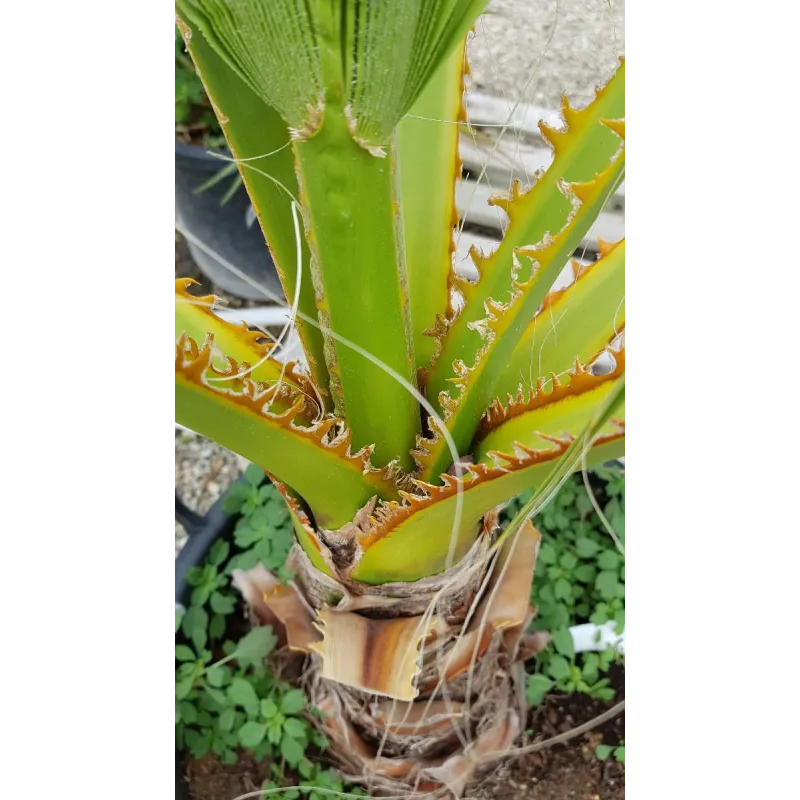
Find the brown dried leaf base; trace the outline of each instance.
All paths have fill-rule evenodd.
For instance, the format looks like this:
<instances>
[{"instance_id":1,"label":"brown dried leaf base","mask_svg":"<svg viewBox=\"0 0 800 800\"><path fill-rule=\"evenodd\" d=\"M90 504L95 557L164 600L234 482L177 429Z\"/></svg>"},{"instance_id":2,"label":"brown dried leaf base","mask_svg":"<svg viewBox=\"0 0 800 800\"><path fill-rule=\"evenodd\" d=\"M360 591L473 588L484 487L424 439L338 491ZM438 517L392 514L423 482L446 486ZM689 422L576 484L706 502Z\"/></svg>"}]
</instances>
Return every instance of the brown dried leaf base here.
<instances>
[{"instance_id":1,"label":"brown dried leaf base","mask_svg":"<svg viewBox=\"0 0 800 800\"><path fill-rule=\"evenodd\" d=\"M532 656L548 643L546 634L525 635L525 629L535 613L527 601L540 537L529 523L499 550L486 557L494 519L486 521L485 534L462 562L447 573L411 584L347 587L315 570L298 548L293 554L292 567L299 576L293 587L283 587L262 566L233 577L252 609L254 624L272 624L279 636L279 658L303 654L305 669L302 682L310 700L324 715L319 723L347 781L364 785L374 794L408 797L460 797L468 784L516 739L525 716L524 673L520 659ZM325 601L336 596L335 606Z\"/></svg>"},{"instance_id":2,"label":"brown dried leaf base","mask_svg":"<svg viewBox=\"0 0 800 800\"><path fill-rule=\"evenodd\" d=\"M375 795L397 795L405 797L460 797L466 785L477 776L480 769L494 762L496 753L509 747L520 732L520 719L524 716L510 671L504 667L507 657L496 645L476 665L470 703L458 688L445 685L435 699L423 698L412 702L392 701L321 678L312 679L307 690L311 701L325 714L322 726L346 780L362 785Z\"/></svg>"}]
</instances>

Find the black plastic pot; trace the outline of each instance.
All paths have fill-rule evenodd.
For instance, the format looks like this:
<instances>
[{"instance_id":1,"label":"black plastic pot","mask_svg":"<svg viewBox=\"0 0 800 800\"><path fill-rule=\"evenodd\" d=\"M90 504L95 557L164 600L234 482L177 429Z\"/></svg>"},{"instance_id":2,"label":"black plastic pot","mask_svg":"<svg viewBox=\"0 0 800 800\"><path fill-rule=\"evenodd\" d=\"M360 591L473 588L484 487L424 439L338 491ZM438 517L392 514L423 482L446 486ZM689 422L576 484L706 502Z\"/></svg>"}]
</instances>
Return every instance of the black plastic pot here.
<instances>
[{"instance_id":1,"label":"black plastic pot","mask_svg":"<svg viewBox=\"0 0 800 800\"><path fill-rule=\"evenodd\" d=\"M282 298L283 291L259 225L252 212L249 197L241 184L226 203L222 202L235 176L226 177L211 187L199 192L199 188L229 163L211 156L202 148L175 142L175 187L176 217L179 225L191 235L199 239L211 250L274 294ZM268 297L225 267L222 262L187 239L192 257L199 268L209 280L225 291L240 298L268 302Z\"/></svg>"},{"instance_id":2,"label":"black plastic pot","mask_svg":"<svg viewBox=\"0 0 800 800\"><path fill-rule=\"evenodd\" d=\"M193 567L202 565L214 543L221 538L231 538L238 516L226 514L222 508L223 497L219 499L205 515L201 516L190 510L181 502L176 493L176 521L180 522L186 530L188 538L175 560L175 598L176 604L188 609L191 589L187 581L188 570ZM244 482L243 477L237 482Z\"/></svg>"}]
</instances>

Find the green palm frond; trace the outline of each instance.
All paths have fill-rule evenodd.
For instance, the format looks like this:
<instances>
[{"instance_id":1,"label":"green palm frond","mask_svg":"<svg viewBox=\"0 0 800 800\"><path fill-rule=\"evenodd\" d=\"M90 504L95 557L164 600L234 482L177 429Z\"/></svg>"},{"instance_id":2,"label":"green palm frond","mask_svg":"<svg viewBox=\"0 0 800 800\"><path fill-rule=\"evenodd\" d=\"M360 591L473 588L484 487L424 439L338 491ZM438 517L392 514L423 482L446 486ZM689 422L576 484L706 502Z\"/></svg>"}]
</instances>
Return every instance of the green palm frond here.
<instances>
[{"instance_id":1,"label":"green palm frond","mask_svg":"<svg viewBox=\"0 0 800 800\"><path fill-rule=\"evenodd\" d=\"M509 196L492 198L509 218L504 237L491 256L472 251L480 277L473 283L456 277L453 267L454 185L460 176L458 136L464 113L465 36L486 0L400 0L390 3L236 0L178 0L179 27L223 129L289 298L299 290L297 324L307 366L275 361L268 338L222 321L214 312L214 299L190 296L187 282L176 283L176 403L178 421L261 465L281 489L291 510L298 541L316 569L349 585L409 581L441 573L472 548L488 512L522 491L533 489L537 504L587 456L590 464L620 456L624 447L624 351L616 346L624 325L625 242L601 243L598 262L575 265L572 285L553 292L553 283L584 241L604 206L624 178L624 64L583 111L562 102L563 129L541 128L553 151L553 163L528 186L515 183ZM593 362L605 352L615 361L609 374L594 374Z\"/></svg>"}]
</instances>

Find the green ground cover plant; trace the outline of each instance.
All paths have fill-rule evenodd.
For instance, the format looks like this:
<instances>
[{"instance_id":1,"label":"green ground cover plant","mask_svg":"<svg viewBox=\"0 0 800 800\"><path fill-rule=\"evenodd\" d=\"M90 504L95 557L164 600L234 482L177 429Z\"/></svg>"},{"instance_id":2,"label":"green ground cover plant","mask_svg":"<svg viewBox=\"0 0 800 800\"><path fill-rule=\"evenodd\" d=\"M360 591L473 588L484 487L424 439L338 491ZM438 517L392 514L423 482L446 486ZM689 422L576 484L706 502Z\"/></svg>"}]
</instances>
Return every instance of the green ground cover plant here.
<instances>
[{"instance_id":1,"label":"green ground cover plant","mask_svg":"<svg viewBox=\"0 0 800 800\"><path fill-rule=\"evenodd\" d=\"M188 609L176 612L176 742L196 759L213 752L223 764L236 764L239 749L249 751L256 759L270 758L273 777L263 788L283 787L290 776L315 800L314 787L343 792L344 786L336 771L311 760L308 753L324 753L327 741L312 722L320 716L301 691L271 672L267 657L273 652L277 639L268 625L254 628L233 641L228 632L240 627L245 608L229 577L234 569L248 569L260 562L289 581L293 577L285 564L293 539L291 521L282 497L258 466L250 465L222 500L223 510L237 517L232 542L217 540L202 566L191 569L187 579L192 587ZM603 701L615 697L605 676L611 665L621 659L612 649L576 655L568 627L588 621L602 624L611 620L620 631L624 628L624 561L595 509L581 474L567 481L537 520L543 538L530 600L540 610L530 629L550 631L553 643L528 663L527 701L537 706L548 692L583 693ZM625 477L621 465L597 466L588 476L591 492L619 539L624 543ZM597 745L597 758L624 761L624 745ZM529 498L527 492L509 502L501 516L510 521Z\"/></svg>"},{"instance_id":2,"label":"green ground cover plant","mask_svg":"<svg viewBox=\"0 0 800 800\"><path fill-rule=\"evenodd\" d=\"M552 644L535 658L535 670L527 681L527 700L532 705L537 705L548 691L581 692L601 700L611 700L615 696L605 675L620 658L610 646L603 651L576 654L568 627L587 622L598 624L613 622L617 632L623 632L625 621L624 592L624 559L594 508L582 477L579 473L571 478L536 519L537 526L543 537L531 590L531 601L539 610L531 629L550 631ZM617 465L596 467L591 474L592 491L618 538L624 543L624 469ZM528 498L527 493L511 501L502 515L509 521Z\"/></svg>"}]
</instances>

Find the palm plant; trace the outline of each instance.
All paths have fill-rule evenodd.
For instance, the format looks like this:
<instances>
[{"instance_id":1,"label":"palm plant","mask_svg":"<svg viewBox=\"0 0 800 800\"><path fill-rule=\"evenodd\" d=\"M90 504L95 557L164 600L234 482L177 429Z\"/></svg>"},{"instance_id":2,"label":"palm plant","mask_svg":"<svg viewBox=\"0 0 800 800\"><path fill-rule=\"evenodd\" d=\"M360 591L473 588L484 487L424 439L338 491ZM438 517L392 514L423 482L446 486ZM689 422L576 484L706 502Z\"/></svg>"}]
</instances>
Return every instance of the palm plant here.
<instances>
[{"instance_id":1,"label":"palm plant","mask_svg":"<svg viewBox=\"0 0 800 800\"><path fill-rule=\"evenodd\" d=\"M520 663L542 643L525 632L533 613L528 598L539 537L526 520L580 464L604 462L623 453L624 350L613 351L614 368L602 374L592 366L624 328L624 243L602 244L600 260L587 267L575 262L576 280L565 290L550 289L624 176L624 62L587 108L577 111L563 101L564 131L541 127L554 152L553 163L533 184L492 199L509 217L503 240L491 255L471 252L480 277L468 282L454 272L454 182L459 179L458 130L464 119L465 40L487 0L177 0L178 24L242 175L292 308L306 363L283 363L273 355L277 343L262 333L226 323L214 313L215 298L191 295L188 280L176 282L176 405L178 421L262 466L285 497L298 538L290 560L295 579L287 586L262 568L234 575L258 622L272 624L287 650L310 655L305 685L346 774L390 793L461 791L476 769L510 745L521 728ZM497 530L497 507L533 487L533 498L506 531Z\"/></svg>"}]
</instances>

